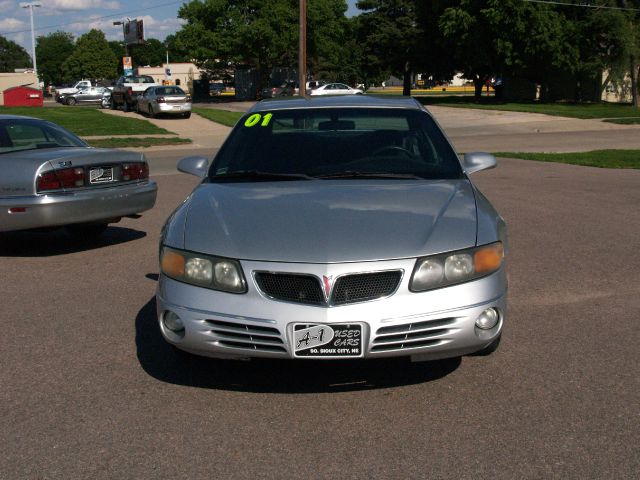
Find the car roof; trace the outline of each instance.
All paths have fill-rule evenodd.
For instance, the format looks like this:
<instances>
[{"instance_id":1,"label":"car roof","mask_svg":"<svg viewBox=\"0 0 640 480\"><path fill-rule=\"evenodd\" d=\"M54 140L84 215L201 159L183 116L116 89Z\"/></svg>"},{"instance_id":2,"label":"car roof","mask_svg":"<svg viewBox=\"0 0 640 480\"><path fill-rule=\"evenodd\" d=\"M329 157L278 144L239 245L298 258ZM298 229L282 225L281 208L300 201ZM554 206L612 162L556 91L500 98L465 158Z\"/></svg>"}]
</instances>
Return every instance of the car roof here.
<instances>
[{"instance_id":1,"label":"car roof","mask_svg":"<svg viewBox=\"0 0 640 480\"><path fill-rule=\"evenodd\" d=\"M321 96L315 97L311 96L302 98L298 97L279 99L265 99L255 104L248 112L271 110L298 109L331 108L357 107L359 108L393 108L417 110L426 110L418 101L411 97L380 97L368 95L343 95L341 96Z\"/></svg>"},{"instance_id":2,"label":"car roof","mask_svg":"<svg viewBox=\"0 0 640 480\"><path fill-rule=\"evenodd\" d=\"M38 118L26 116L18 115L4 114L0 114L0 120L9 120L22 119L37 120L42 121L44 120Z\"/></svg>"}]
</instances>

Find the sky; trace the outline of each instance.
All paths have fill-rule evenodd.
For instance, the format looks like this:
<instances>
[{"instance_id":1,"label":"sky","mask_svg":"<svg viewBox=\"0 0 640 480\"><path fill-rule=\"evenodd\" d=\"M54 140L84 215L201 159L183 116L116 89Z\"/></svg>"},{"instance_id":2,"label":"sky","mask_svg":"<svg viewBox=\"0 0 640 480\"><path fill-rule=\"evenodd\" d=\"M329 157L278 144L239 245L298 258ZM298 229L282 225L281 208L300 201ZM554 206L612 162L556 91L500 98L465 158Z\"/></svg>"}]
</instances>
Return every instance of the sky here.
<instances>
[{"instance_id":1,"label":"sky","mask_svg":"<svg viewBox=\"0 0 640 480\"><path fill-rule=\"evenodd\" d=\"M182 21L177 18L177 11L186 0L173 1L169 0L139 0L133 2L129 0L38 0L42 7L34 8L34 28L36 37L60 30L72 33L76 38L94 28L101 29L109 40L122 40L122 26L112 26L113 21L129 18L144 19L145 38L156 38L162 41L166 36L179 30ZM0 35L21 45L31 54L31 37L29 9L20 7L21 0L0 0ZM356 0L347 0L349 7L347 15L351 16L357 12L355 6Z\"/></svg>"}]
</instances>

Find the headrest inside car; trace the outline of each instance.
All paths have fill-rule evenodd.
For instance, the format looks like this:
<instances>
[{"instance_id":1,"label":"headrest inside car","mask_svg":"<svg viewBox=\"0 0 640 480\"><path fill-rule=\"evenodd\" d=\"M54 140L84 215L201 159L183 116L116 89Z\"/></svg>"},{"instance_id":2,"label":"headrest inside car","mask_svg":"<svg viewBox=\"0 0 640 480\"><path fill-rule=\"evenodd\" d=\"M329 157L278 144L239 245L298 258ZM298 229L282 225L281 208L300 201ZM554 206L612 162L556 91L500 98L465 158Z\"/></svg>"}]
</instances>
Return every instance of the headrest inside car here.
<instances>
[{"instance_id":1,"label":"headrest inside car","mask_svg":"<svg viewBox=\"0 0 640 480\"><path fill-rule=\"evenodd\" d=\"M318 123L318 129L322 131L331 130L355 130L355 122L346 120L332 120L330 121L326 121Z\"/></svg>"}]
</instances>

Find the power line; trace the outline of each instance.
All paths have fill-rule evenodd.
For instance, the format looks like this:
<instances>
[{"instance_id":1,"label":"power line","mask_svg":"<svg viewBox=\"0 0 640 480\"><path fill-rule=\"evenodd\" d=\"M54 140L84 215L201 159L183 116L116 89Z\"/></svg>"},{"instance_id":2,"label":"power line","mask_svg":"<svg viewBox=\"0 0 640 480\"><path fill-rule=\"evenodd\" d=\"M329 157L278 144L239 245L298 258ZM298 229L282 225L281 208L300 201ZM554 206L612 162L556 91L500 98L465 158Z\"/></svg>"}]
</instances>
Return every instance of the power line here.
<instances>
[{"instance_id":1,"label":"power line","mask_svg":"<svg viewBox=\"0 0 640 480\"><path fill-rule=\"evenodd\" d=\"M184 0L179 0L156 5L152 5L146 8L116 13L99 17L89 18L86 20L93 21L97 21L116 17L115 18L139 12L145 12L152 8L157 8L177 4L184 3ZM74 21L61 24L43 26L33 29L36 31L46 30L63 27L83 22L81 21ZM1 32L2 35L7 35L31 32L27 28L26 30L22 30L6 32Z\"/></svg>"},{"instance_id":2,"label":"power line","mask_svg":"<svg viewBox=\"0 0 640 480\"><path fill-rule=\"evenodd\" d=\"M595 5L584 3L569 3L552 0L523 0L523 1L532 3L547 4L567 6L584 8L603 9L615 10L632 11L640 11L640 9L636 8L620 7L609 6Z\"/></svg>"}]
</instances>

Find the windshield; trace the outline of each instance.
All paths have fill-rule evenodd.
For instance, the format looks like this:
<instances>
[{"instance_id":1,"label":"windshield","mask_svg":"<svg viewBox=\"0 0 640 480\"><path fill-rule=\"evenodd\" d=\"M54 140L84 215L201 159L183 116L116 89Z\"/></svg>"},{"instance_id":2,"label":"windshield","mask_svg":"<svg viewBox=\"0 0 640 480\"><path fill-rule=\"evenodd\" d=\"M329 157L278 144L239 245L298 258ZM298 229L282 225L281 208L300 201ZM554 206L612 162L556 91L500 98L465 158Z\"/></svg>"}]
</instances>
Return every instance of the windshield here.
<instances>
[{"instance_id":1,"label":"windshield","mask_svg":"<svg viewBox=\"0 0 640 480\"><path fill-rule=\"evenodd\" d=\"M26 119L0 119L0 154L9 152L29 150L44 148L69 147L87 147L86 143L71 133L54 124L40 120L24 118Z\"/></svg>"},{"instance_id":2,"label":"windshield","mask_svg":"<svg viewBox=\"0 0 640 480\"><path fill-rule=\"evenodd\" d=\"M250 114L241 119L216 157L209 171L209 179L216 181L232 177L237 179L240 173L246 173L247 181L252 181L260 174L279 174L300 175L316 178L411 178L446 179L461 178L462 170L457 156L434 121L424 111L392 108L317 108L268 111Z\"/></svg>"},{"instance_id":3,"label":"windshield","mask_svg":"<svg viewBox=\"0 0 640 480\"><path fill-rule=\"evenodd\" d=\"M124 77L124 83L155 83L153 77L149 76L132 76L128 77Z\"/></svg>"}]
</instances>

